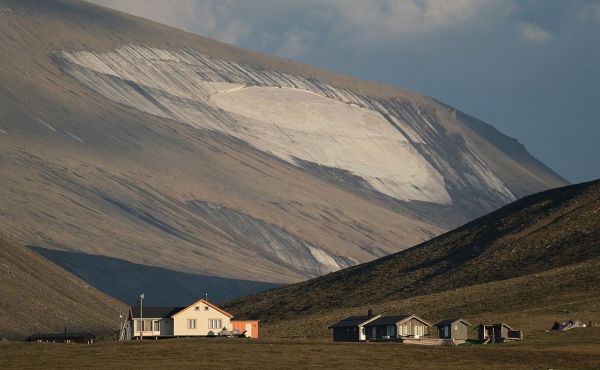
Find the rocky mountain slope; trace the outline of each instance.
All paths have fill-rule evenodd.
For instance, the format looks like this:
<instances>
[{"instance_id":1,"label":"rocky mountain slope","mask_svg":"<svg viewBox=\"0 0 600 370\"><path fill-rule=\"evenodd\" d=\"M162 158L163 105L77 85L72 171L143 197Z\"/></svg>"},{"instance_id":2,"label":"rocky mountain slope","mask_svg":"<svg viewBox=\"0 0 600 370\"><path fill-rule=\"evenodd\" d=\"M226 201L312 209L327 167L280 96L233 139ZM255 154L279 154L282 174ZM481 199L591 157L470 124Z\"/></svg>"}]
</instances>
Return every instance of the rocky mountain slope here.
<instances>
[{"instance_id":1,"label":"rocky mountain slope","mask_svg":"<svg viewBox=\"0 0 600 370\"><path fill-rule=\"evenodd\" d=\"M381 257L428 239L524 195L566 183L528 153L522 145L484 123L432 99L405 90L359 80L285 60L262 55L79 1L2 0L0 16L0 204L2 226L28 245L116 258L134 263L203 275L283 283L302 280Z\"/></svg>"},{"instance_id":2,"label":"rocky mountain slope","mask_svg":"<svg viewBox=\"0 0 600 370\"><path fill-rule=\"evenodd\" d=\"M100 292L93 287L21 245L17 245L0 233L0 338L22 338L37 332L63 332L65 326L70 332L87 331L98 333L111 333L119 329L119 315L128 313L126 305Z\"/></svg>"},{"instance_id":3,"label":"rocky mountain slope","mask_svg":"<svg viewBox=\"0 0 600 370\"><path fill-rule=\"evenodd\" d=\"M591 261L600 261L600 180L581 184L551 190L526 197L437 238L393 255L305 282L291 285L238 300L227 305L227 309L237 314L264 319L303 315L310 313L370 304L385 305L386 302L459 289L475 285L500 281ZM595 284L589 277L595 275L595 267L584 273L578 273L574 282L589 293ZM544 286L537 294L553 292L550 284L532 277L525 286L532 290ZM562 279L567 281L564 275L569 273L569 268L561 270ZM475 302L482 298L473 296L471 300ZM461 300L460 304L469 305L469 301ZM492 296L483 300L497 301ZM505 296L518 297L509 292ZM576 272L582 266L570 269Z\"/></svg>"}]
</instances>

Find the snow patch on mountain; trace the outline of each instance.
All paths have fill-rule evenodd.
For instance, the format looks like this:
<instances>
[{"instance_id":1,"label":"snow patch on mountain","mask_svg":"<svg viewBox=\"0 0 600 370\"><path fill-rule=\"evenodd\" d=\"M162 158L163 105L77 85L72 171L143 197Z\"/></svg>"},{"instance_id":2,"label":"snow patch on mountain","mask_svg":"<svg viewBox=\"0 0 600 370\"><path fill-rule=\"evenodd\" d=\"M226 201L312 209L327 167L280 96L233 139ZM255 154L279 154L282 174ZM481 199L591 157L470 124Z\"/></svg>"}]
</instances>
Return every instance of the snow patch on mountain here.
<instances>
[{"instance_id":1,"label":"snow patch on mountain","mask_svg":"<svg viewBox=\"0 0 600 370\"><path fill-rule=\"evenodd\" d=\"M450 198L445 188L443 178L415 149L403 134L391 126L379 112L353 105L346 104L302 89L253 86L245 88L236 88L211 95L209 101L218 107L244 117L239 120L249 123L248 128L258 134L257 139L247 137L243 138L259 148L291 162L296 158L335 168L345 169L363 178L374 188L383 193L400 199L429 201L439 203L450 203Z\"/></svg>"},{"instance_id":2,"label":"snow patch on mountain","mask_svg":"<svg viewBox=\"0 0 600 370\"><path fill-rule=\"evenodd\" d=\"M437 141L442 134L428 115L387 100L360 95L350 90L337 88L316 80L263 69L207 56L193 49L171 51L141 46L125 46L115 50L100 52L87 51L57 52L54 59L68 73L93 90L113 101L152 114L186 123L198 128L215 130L241 139L261 150L297 165L296 159L345 170L362 178L373 188L382 193L401 200L434 202L440 204L452 204L453 200L449 193L448 174L454 171L443 164L444 158L431 159ZM491 189L491 193L503 202L512 201L515 197L496 175L466 146L458 157L462 161L460 172L468 171L467 175L460 176L461 186L474 189Z\"/></svg>"}]
</instances>

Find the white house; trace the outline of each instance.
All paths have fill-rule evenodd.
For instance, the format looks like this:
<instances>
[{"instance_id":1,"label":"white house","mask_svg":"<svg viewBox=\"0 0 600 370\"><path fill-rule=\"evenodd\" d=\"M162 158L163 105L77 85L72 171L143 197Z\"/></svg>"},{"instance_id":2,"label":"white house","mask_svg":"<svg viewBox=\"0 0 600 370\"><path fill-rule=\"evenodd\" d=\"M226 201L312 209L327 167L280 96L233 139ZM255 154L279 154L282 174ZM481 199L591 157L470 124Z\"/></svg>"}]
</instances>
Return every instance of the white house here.
<instances>
[{"instance_id":1,"label":"white house","mask_svg":"<svg viewBox=\"0 0 600 370\"><path fill-rule=\"evenodd\" d=\"M236 325L236 321L232 321L233 315L204 299L200 300L186 307L150 307L144 306L141 310L139 306L130 308L128 320L130 325L131 339L146 338L175 337L184 337L207 336L217 335L223 331L232 331ZM246 332L247 337L257 337L258 333L257 322L255 332L257 333Z\"/></svg>"}]
</instances>

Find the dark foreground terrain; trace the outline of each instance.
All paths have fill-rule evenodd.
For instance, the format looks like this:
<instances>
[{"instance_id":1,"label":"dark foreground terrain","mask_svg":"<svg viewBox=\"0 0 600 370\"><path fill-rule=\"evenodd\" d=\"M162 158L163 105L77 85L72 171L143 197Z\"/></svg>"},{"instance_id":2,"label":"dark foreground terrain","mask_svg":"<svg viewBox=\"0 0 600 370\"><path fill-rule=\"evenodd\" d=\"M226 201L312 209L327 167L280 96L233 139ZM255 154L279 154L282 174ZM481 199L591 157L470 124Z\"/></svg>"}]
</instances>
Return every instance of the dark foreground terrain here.
<instances>
[{"instance_id":1,"label":"dark foreground terrain","mask_svg":"<svg viewBox=\"0 0 600 370\"><path fill-rule=\"evenodd\" d=\"M455 347L431 347L389 343L335 343L326 341L205 339L152 341L123 343L115 342L105 342L92 345L67 344L11 343L0 344L0 368L6 369L19 368L37 369L62 368L233 368L256 369L275 368L298 369L321 368L341 369L358 368L439 368L454 369L481 368L524 369L594 368L600 367L600 328L572 330L564 333L546 333L525 342L496 345L466 345Z\"/></svg>"},{"instance_id":2,"label":"dark foreground terrain","mask_svg":"<svg viewBox=\"0 0 600 370\"><path fill-rule=\"evenodd\" d=\"M119 315L127 312L127 306L121 302L104 294L77 277L7 237L0 230L0 338L24 338L34 333L47 332L62 332L67 326L69 331L90 331L98 333L113 332L118 326Z\"/></svg>"}]
</instances>

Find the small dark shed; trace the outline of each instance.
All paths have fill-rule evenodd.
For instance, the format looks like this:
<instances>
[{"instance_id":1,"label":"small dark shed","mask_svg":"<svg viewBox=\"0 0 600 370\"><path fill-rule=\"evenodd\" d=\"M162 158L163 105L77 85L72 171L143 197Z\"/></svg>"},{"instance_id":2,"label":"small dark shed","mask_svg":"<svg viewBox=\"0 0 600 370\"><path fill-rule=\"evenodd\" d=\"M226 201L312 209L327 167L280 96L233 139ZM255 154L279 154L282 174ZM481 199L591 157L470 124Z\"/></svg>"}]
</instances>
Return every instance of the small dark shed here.
<instances>
[{"instance_id":1,"label":"small dark shed","mask_svg":"<svg viewBox=\"0 0 600 370\"><path fill-rule=\"evenodd\" d=\"M380 317L380 315L375 315L369 310L368 315L354 316L350 316L328 327L329 329L333 329L333 341L362 341L366 340L366 335L364 325Z\"/></svg>"},{"instance_id":2,"label":"small dark shed","mask_svg":"<svg viewBox=\"0 0 600 370\"><path fill-rule=\"evenodd\" d=\"M509 338L509 331L514 331L514 329L507 324L503 323L489 324L485 324L483 323L475 328L478 333L478 339L483 343L499 343L504 341Z\"/></svg>"},{"instance_id":3,"label":"small dark shed","mask_svg":"<svg viewBox=\"0 0 600 370\"><path fill-rule=\"evenodd\" d=\"M468 328L472 324L465 319L459 318L457 319L451 319L443 320L434 325L438 328L438 338L443 339L468 340Z\"/></svg>"},{"instance_id":4,"label":"small dark shed","mask_svg":"<svg viewBox=\"0 0 600 370\"><path fill-rule=\"evenodd\" d=\"M59 333L55 334L34 334L27 338L27 342L44 342L67 343L85 343L90 344L94 343L96 338L94 334L90 333Z\"/></svg>"}]
</instances>

